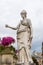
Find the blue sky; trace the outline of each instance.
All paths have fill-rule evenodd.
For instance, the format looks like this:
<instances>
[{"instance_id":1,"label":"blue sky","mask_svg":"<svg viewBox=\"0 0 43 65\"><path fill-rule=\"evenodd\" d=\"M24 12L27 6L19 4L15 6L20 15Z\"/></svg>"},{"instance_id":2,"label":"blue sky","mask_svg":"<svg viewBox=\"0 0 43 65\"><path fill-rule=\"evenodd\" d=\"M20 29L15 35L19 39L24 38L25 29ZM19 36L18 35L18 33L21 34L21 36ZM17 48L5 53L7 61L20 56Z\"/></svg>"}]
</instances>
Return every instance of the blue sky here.
<instances>
[{"instance_id":1,"label":"blue sky","mask_svg":"<svg viewBox=\"0 0 43 65\"><path fill-rule=\"evenodd\" d=\"M2 38L4 36L11 36L15 38L16 40L16 31L10 29L6 29L5 26L5 24L7 24L11 26L16 27L19 23L21 18L20 14L21 10L25 9L26 10L28 14L27 13L27 17L31 19L32 24L33 28L33 37L32 46L32 50L40 51L41 49L41 44L43 40L43 0L0 0L0 37ZM17 44L16 46L17 41L14 45L17 49Z\"/></svg>"}]
</instances>

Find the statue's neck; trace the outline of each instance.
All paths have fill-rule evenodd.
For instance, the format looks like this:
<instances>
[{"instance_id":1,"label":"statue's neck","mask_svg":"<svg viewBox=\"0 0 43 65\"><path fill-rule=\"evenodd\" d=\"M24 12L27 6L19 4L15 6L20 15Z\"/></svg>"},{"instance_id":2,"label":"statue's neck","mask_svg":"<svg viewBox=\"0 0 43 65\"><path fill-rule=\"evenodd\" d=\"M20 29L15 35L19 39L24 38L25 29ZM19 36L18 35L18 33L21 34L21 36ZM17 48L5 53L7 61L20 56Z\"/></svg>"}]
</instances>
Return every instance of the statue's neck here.
<instances>
[{"instance_id":1,"label":"statue's neck","mask_svg":"<svg viewBox=\"0 0 43 65\"><path fill-rule=\"evenodd\" d=\"M22 20L25 21L27 19L25 18Z\"/></svg>"},{"instance_id":2,"label":"statue's neck","mask_svg":"<svg viewBox=\"0 0 43 65\"><path fill-rule=\"evenodd\" d=\"M24 19L23 19L21 23L24 25L28 25L27 24L26 18Z\"/></svg>"}]
</instances>

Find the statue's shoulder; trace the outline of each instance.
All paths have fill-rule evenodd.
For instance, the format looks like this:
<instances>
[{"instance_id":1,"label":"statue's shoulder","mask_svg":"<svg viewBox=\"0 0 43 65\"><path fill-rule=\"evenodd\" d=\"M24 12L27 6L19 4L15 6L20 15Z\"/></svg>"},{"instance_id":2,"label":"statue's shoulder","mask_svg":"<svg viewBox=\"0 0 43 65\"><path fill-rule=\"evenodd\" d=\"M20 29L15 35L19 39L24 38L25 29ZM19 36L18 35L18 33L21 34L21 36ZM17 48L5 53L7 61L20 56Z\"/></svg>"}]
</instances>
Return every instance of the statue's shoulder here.
<instances>
[{"instance_id":1,"label":"statue's shoulder","mask_svg":"<svg viewBox=\"0 0 43 65\"><path fill-rule=\"evenodd\" d=\"M27 20L26 18L27 22L31 22L31 19L27 18Z\"/></svg>"},{"instance_id":2,"label":"statue's shoulder","mask_svg":"<svg viewBox=\"0 0 43 65\"><path fill-rule=\"evenodd\" d=\"M24 21L22 20L20 20L20 23Z\"/></svg>"},{"instance_id":3,"label":"statue's shoulder","mask_svg":"<svg viewBox=\"0 0 43 65\"><path fill-rule=\"evenodd\" d=\"M31 19L27 19L27 22L30 26L31 22Z\"/></svg>"}]
</instances>

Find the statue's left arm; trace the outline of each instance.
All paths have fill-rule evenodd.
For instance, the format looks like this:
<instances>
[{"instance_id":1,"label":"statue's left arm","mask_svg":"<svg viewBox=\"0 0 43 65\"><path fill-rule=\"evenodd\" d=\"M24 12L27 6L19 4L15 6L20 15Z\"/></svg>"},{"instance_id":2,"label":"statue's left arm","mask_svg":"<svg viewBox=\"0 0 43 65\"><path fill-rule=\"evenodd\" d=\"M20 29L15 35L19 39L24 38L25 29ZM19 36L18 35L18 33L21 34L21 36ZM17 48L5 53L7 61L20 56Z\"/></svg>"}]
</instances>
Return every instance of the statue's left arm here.
<instances>
[{"instance_id":1,"label":"statue's left arm","mask_svg":"<svg viewBox=\"0 0 43 65\"><path fill-rule=\"evenodd\" d=\"M28 24L28 28L30 28L30 37L32 41L33 36L33 32L31 20L29 19L27 20Z\"/></svg>"}]
</instances>

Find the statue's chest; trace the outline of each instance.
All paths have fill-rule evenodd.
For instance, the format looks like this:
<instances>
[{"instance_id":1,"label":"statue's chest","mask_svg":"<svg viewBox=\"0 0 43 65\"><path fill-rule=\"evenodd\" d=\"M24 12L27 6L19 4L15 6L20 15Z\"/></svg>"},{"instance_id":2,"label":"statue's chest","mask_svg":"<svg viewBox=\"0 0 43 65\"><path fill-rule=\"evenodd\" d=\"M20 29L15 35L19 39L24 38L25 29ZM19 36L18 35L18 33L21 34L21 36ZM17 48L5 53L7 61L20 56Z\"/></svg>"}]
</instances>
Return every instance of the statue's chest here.
<instances>
[{"instance_id":1,"label":"statue's chest","mask_svg":"<svg viewBox=\"0 0 43 65\"><path fill-rule=\"evenodd\" d=\"M23 29L27 28L27 21L23 21L23 23L22 21L19 27L19 29Z\"/></svg>"},{"instance_id":2,"label":"statue's chest","mask_svg":"<svg viewBox=\"0 0 43 65\"><path fill-rule=\"evenodd\" d=\"M26 28L27 27L21 24L19 28L17 29L22 30Z\"/></svg>"}]
</instances>

